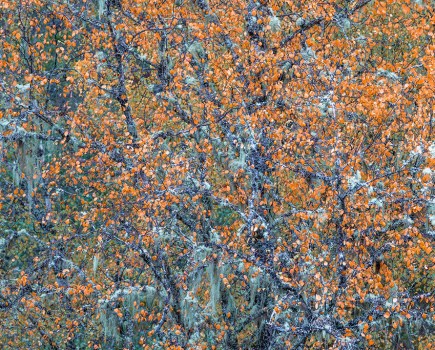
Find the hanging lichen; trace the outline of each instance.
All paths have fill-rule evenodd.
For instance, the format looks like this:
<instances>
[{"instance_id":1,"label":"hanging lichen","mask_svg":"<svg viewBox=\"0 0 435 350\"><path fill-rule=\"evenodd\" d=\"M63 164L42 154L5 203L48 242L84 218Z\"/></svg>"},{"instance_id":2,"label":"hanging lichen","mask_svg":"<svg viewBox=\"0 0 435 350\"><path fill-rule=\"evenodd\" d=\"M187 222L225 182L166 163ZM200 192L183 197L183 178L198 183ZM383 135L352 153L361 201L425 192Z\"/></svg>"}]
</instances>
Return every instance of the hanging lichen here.
<instances>
[{"instance_id":1,"label":"hanging lichen","mask_svg":"<svg viewBox=\"0 0 435 350\"><path fill-rule=\"evenodd\" d=\"M117 290L112 294L110 298L101 300L99 302L99 318L106 338L106 342L117 342L121 341L121 331L126 322L132 322L135 315L139 312L141 307L145 306L150 309L154 308L156 300L162 301L166 297L165 293L159 293L153 286L145 286L144 288L136 287L131 287ZM127 317L130 319L123 319L123 317Z\"/></svg>"},{"instance_id":2,"label":"hanging lichen","mask_svg":"<svg viewBox=\"0 0 435 350\"><path fill-rule=\"evenodd\" d=\"M137 288L129 288L116 291L109 300L101 300L100 303L99 318L102 324L103 329L106 341L110 342L112 341L117 342L121 339L120 332L122 321L119 312L116 312L119 308L124 307L131 314L133 314L135 308L139 305L141 291Z\"/></svg>"},{"instance_id":3,"label":"hanging lichen","mask_svg":"<svg viewBox=\"0 0 435 350\"><path fill-rule=\"evenodd\" d=\"M40 157L43 153L41 143L36 137L35 135L28 133L22 128L18 128L17 132L21 138L17 142L17 159L19 166L20 173L22 178L23 176L26 184L26 194L29 212L33 207L33 192L37 184L40 180L41 172L41 162Z\"/></svg>"},{"instance_id":4,"label":"hanging lichen","mask_svg":"<svg viewBox=\"0 0 435 350\"><path fill-rule=\"evenodd\" d=\"M217 306L219 302L220 298L220 285L221 283L219 275L218 269L215 262L211 262L208 267L207 270L208 275L210 280L210 300L209 304L214 314L217 312Z\"/></svg>"},{"instance_id":5,"label":"hanging lichen","mask_svg":"<svg viewBox=\"0 0 435 350\"><path fill-rule=\"evenodd\" d=\"M189 291L186 296L182 299L181 306L182 313L185 326L189 328L192 328L195 324L200 313L198 311L198 301Z\"/></svg>"}]
</instances>

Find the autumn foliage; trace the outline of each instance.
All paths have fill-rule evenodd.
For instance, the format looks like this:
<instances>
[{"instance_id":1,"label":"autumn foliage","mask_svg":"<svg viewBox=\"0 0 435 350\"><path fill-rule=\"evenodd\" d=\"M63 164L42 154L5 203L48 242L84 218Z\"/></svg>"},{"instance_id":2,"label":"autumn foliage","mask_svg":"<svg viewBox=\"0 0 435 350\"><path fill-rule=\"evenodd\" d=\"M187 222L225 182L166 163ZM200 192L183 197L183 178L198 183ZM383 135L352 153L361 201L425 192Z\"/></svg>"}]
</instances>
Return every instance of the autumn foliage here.
<instances>
[{"instance_id":1,"label":"autumn foliage","mask_svg":"<svg viewBox=\"0 0 435 350\"><path fill-rule=\"evenodd\" d=\"M0 10L0 349L435 349L435 251L435 128L435 4L429 0L233 1L196 0L2 0Z\"/></svg>"}]
</instances>

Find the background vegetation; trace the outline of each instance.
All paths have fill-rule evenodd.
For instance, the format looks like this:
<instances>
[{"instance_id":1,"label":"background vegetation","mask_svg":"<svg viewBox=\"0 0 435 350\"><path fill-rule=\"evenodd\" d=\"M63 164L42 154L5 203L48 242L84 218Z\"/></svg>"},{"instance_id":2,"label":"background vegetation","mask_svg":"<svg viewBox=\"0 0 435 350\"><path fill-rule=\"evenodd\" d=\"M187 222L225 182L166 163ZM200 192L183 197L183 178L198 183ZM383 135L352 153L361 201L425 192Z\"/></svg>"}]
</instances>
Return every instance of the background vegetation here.
<instances>
[{"instance_id":1,"label":"background vegetation","mask_svg":"<svg viewBox=\"0 0 435 350\"><path fill-rule=\"evenodd\" d=\"M434 349L435 144L433 140L435 71L434 42L435 4L431 1L328 0L324 1L246 0L3 0L0 4L0 317L0 348L9 349Z\"/></svg>"}]
</instances>

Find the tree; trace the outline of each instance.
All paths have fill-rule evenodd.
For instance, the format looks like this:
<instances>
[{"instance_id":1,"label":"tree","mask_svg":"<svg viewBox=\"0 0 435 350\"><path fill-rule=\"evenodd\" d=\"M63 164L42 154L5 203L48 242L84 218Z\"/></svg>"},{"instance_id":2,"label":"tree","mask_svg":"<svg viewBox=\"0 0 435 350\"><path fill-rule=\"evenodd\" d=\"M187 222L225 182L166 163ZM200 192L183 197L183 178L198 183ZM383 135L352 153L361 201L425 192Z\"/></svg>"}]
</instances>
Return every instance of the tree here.
<instances>
[{"instance_id":1,"label":"tree","mask_svg":"<svg viewBox=\"0 0 435 350\"><path fill-rule=\"evenodd\" d=\"M6 0L1 4L0 89L1 166L0 189L0 292L1 340L5 348L88 349L298 349L431 348L434 344L434 264L435 210L434 187L435 145L433 141L432 100L434 80L433 3L417 1L247 1L225 2L201 0L150 1L128 0Z\"/></svg>"}]
</instances>

